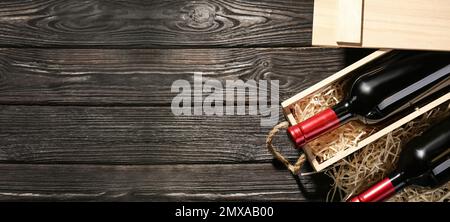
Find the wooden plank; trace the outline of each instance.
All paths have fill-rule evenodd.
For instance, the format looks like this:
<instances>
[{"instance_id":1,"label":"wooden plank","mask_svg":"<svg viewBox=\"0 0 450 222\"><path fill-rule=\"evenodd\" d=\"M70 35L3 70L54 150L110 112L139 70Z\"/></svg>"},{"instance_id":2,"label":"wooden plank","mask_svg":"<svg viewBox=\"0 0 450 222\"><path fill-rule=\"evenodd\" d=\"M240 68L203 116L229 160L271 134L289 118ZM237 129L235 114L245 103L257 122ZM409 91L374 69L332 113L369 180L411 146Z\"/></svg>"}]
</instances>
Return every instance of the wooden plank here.
<instances>
[{"instance_id":1,"label":"wooden plank","mask_svg":"<svg viewBox=\"0 0 450 222\"><path fill-rule=\"evenodd\" d=\"M202 73L205 79L212 79L219 80L224 87L226 80L279 80L280 86L280 101L289 97L337 71L343 67L349 54L346 50L318 48L282 48L272 49L268 48L212 49L133 49L129 50L121 49L38 49L2 48L0 52L0 104L69 105L168 105L178 93L171 92L171 84L177 80L188 80L193 87L194 73ZM194 95L200 95L200 91L192 88ZM204 92L204 97L209 94ZM257 98L247 98L253 100Z\"/></svg>"},{"instance_id":2,"label":"wooden plank","mask_svg":"<svg viewBox=\"0 0 450 222\"><path fill-rule=\"evenodd\" d=\"M241 200L252 201L282 200L287 201L323 200L330 183L323 174L312 177L302 177L298 184L288 171L276 169L272 164L244 164L184 165L129 166L120 165L114 166L90 165L58 165L0 164L0 200L4 201L19 200L86 201L92 200L99 201L233 201Z\"/></svg>"},{"instance_id":3,"label":"wooden plank","mask_svg":"<svg viewBox=\"0 0 450 222\"><path fill-rule=\"evenodd\" d=\"M420 0L399 0L395 1L387 0L364 0L362 32L361 45L355 45L359 47L378 48L413 49L428 50L450 50L450 8L450 4L448 0L437 0L429 1L425 4ZM344 44L337 44L337 22L339 15L338 5L335 0L316 0L314 3L314 12L312 44L320 46L344 46ZM353 44L345 44L345 46L352 47L356 46Z\"/></svg>"},{"instance_id":4,"label":"wooden plank","mask_svg":"<svg viewBox=\"0 0 450 222\"><path fill-rule=\"evenodd\" d=\"M239 0L223 0L201 1L177 0L155 0L147 1L135 0L107 1L89 0L85 1L71 0L56 0L18 1L0 1L0 45L4 46L33 47L91 47L96 46L146 48L191 47L271 46L310 46L313 5L313 0L292 1L288 0L265 0L261 1Z\"/></svg>"},{"instance_id":5,"label":"wooden plank","mask_svg":"<svg viewBox=\"0 0 450 222\"><path fill-rule=\"evenodd\" d=\"M58 106L7 106L0 106L0 161L18 163L91 163L114 164L154 164L177 163L230 163L255 162L271 162L273 158L266 148L265 141L267 134L271 127L260 127L260 116L174 116L170 107L110 107ZM295 158L299 156L298 152L292 145L285 134L281 133L275 142L289 158ZM280 115L280 121L284 120Z\"/></svg>"},{"instance_id":6,"label":"wooden plank","mask_svg":"<svg viewBox=\"0 0 450 222\"><path fill-rule=\"evenodd\" d=\"M339 12L338 16L337 33L337 43L340 44L342 43L347 44L360 44L361 42L362 23L363 7L363 0L338 0L338 4L339 4L338 8Z\"/></svg>"}]
</instances>

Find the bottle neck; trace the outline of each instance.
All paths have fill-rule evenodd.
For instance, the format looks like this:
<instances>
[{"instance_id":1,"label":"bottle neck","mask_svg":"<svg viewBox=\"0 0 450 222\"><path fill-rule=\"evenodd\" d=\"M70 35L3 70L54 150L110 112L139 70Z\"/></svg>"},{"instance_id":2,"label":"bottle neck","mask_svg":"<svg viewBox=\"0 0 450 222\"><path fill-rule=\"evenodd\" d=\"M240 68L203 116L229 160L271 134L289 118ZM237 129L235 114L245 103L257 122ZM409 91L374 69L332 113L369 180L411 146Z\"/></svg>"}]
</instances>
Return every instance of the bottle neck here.
<instances>
[{"instance_id":1,"label":"bottle neck","mask_svg":"<svg viewBox=\"0 0 450 222\"><path fill-rule=\"evenodd\" d=\"M354 116L351 111L351 104L349 100L343 100L331 108L335 113L341 125L345 124L346 123L351 120Z\"/></svg>"},{"instance_id":2,"label":"bottle neck","mask_svg":"<svg viewBox=\"0 0 450 222\"><path fill-rule=\"evenodd\" d=\"M326 109L310 118L302 122L288 128L288 134L294 142L297 147L301 147L308 142L332 130L349 121L353 116L350 111L350 103L344 101L336 105L331 108Z\"/></svg>"},{"instance_id":3,"label":"bottle neck","mask_svg":"<svg viewBox=\"0 0 450 222\"><path fill-rule=\"evenodd\" d=\"M400 190L406 186L405 180L403 177L403 172L399 172L395 171L395 172L391 174L387 177L371 187L362 193L356 196L349 200L349 202L377 202L382 201L387 199Z\"/></svg>"}]
</instances>

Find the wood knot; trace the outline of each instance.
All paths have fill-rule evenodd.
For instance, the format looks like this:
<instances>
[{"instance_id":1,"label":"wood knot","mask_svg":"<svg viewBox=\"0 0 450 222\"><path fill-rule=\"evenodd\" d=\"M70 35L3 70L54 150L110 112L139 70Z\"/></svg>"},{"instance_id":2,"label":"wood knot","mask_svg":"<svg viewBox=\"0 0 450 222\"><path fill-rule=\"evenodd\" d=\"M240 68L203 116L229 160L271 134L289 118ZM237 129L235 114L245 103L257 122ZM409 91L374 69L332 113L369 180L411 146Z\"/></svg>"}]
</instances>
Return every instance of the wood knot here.
<instances>
[{"instance_id":1,"label":"wood knot","mask_svg":"<svg viewBox=\"0 0 450 222\"><path fill-rule=\"evenodd\" d=\"M189 16L193 22L200 23L208 22L213 16L212 14L213 14L211 10L210 11L207 7L201 6L197 7L196 7L190 11Z\"/></svg>"},{"instance_id":2,"label":"wood knot","mask_svg":"<svg viewBox=\"0 0 450 222\"><path fill-rule=\"evenodd\" d=\"M184 21L185 25L180 25L188 29L195 30L205 30L213 28L217 28L215 22L215 10L214 6L207 4L202 4L196 3L194 4L190 4L185 6L182 10L183 14L182 18Z\"/></svg>"}]
</instances>

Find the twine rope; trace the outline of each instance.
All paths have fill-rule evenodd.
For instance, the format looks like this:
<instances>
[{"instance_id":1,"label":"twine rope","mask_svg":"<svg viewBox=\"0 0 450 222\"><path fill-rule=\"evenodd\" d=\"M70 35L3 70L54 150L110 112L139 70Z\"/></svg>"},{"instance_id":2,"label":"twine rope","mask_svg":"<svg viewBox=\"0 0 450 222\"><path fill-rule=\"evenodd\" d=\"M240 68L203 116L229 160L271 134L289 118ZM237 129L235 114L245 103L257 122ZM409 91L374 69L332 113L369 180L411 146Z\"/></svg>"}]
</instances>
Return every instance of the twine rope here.
<instances>
[{"instance_id":1,"label":"twine rope","mask_svg":"<svg viewBox=\"0 0 450 222\"><path fill-rule=\"evenodd\" d=\"M279 149L274 146L273 144L273 140L275 136L280 130L288 128L289 124L287 121L282 121L284 122L281 122L275 126L273 128L268 134L266 141L266 145L269 151L274 157L276 159L285 165L290 172L295 175L298 175L303 165L306 160L305 154L302 154L293 165L284 155L280 153Z\"/></svg>"}]
</instances>

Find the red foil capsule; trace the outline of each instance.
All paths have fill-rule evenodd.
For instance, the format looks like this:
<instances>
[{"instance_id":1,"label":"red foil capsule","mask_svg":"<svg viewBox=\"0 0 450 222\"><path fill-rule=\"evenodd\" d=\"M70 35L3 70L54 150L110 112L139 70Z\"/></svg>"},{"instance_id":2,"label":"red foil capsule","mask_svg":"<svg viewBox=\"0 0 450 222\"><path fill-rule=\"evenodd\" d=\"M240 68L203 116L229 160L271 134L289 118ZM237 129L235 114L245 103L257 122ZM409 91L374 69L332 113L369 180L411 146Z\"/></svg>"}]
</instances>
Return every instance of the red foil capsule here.
<instances>
[{"instance_id":1,"label":"red foil capsule","mask_svg":"<svg viewBox=\"0 0 450 222\"><path fill-rule=\"evenodd\" d=\"M364 192L354 197L347 202L377 202L382 201L388 198L396 192L395 186L392 183L391 179L390 178L386 178L381 181L370 188Z\"/></svg>"},{"instance_id":2,"label":"red foil capsule","mask_svg":"<svg viewBox=\"0 0 450 222\"><path fill-rule=\"evenodd\" d=\"M318 137L323 134L340 126L340 121L333 109L329 108L325 110L302 122L288 128L287 131L292 140L296 145L299 148L304 145L308 142Z\"/></svg>"}]
</instances>

